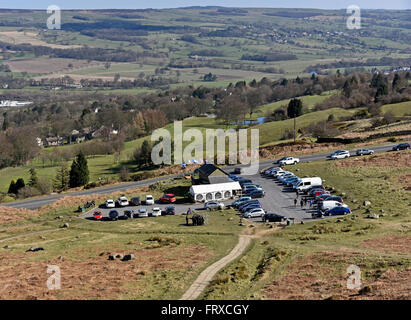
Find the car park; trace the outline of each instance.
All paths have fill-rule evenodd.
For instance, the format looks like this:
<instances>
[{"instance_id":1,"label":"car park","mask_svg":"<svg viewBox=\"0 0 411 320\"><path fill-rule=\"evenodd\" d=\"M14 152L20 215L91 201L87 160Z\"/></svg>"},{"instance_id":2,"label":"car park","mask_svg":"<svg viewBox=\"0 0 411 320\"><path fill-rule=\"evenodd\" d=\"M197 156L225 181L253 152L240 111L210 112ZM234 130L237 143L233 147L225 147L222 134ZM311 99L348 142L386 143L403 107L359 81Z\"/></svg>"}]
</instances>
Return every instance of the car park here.
<instances>
[{"instance_id":1,"label":"car park","mask_svg":"<svg viewBox=\"0 0 411 320\"><path fill-rule=\"evenodd\" d=\"M410 144L408 143L401 143L397 145L392 148L393 151L403 150L410 149Z\"/></svg>"},{"instance_id":2,"label":"car park","mask_svg":"<svg viewBox=\"0 0 411 320\"><path fill-rule=\"evenodd\" d=\"M345 150L340 150L336 151L330 155L331 160L342 159L349 158L350 156L350 155L349 151Z\"/></svg>"},{"instance_id":3,"label":"car park","mask_svg":"<svg viewBox=\"0 0 411 320\"><path fill-rule=\"evenodd\" d=\"M160 208L158 207L154 207L152 210L151 215L152 217L156 217L161 216L161 212L162 212Z\"/></svg>"},{"instance_id":4,"label":"car park","mask_svg":"<svg viewBox=\"0 0 411 320\"><path fill-rule=\"evenodd\" d=\"M344 206L339 206L335 207L326 211L325 211L324 215L328 216L341 215L345 215L351 213L351 211L348 207Z\"/></svg>"},{"instance_id":5,"label":"car park","mask_svg":"<svg viewBox=\"0 0 411 320\"><path fill-rule=\"evenodd\" d=\"M140 208L138 211L138 217L140 218L144 217L148 217L148 212L146 208Z\"/></svg>"},{"instance_id":6,"label":"car park","mask_svg":"<svg viewBox=\"0 0 411 320\"><path fill-rule=\"evenodd\" d=\"M265 191L263 190L254 190L249 193L250 197L254 199L257 198L263 198L265 195Z\"/></svg>"},{"instance_id":7,"label":"car park","mask_svg":"<svg viewBox=\"0 0 411 320\"><path fill-rule=\"evenodd\" d=\"M145 204L148 205L154 205L155 201L154 202L154 197L151 195L146 195Z\"/></svg>"},{"instance_id":8,"label":"car park","mask_svg":"<svg viewBox=\"0 0 411 320\"><path fill-rule=\"evenodd\" d=\"M246 218L262 217L265 213L265 211L261 208L254 208L244 213L243 216Z\"/></svg>"},{"instance_id":9,"label":"car park","mask_svg":"<svg viewBox=\"0 0 411 320\"><path fill-rule=\"evenodd\" d=\"M135 206L137 206L141 204L140 197L134 197L130 199L130 205Z\"/></svg>"},{"instance_id":10,"label":"car park","mask_svg":"<svg viewBox=\"0 0 411 320\"><path fill-rule=\"evenodd\" d=\"M282 222L286 220L286 217L273 213L267 213L262 216L262 221L267 222Z\"/></svg>"},{"instance_id":11,"label":"car park","mask_svg":"<svg viewBox=\"0 0 411 320\"><path fill-rule=\"evenodd\" d=\"M175 195L173 194L165 194L160 198L160 202L163 203L172 203L176 202L177 199Z\"/></svg>"},{"instance_id":12,"label":"car park","mask_svg":"<svg viewBox=\"0 0 411 320\"><path fill-rule=\"evenodd\" d=\"M119 214L117 210L111 210L109 213L109 219L113 221L118 220Z\"/></svg>"},{"instance_id":13,"label":"car park","mask_svg":"<svg viewBox=\"0 0 411 320\"><path fill-rule=\"evenodd\" d=\"M374 154L374 151L369 149L359 149L357 150L356 151L356 155L361 156L366 155L370 155Z\"/></svg>"},{"instance_id":14,"label":"car park","mask_svg":"<svg viewBox=\"0 0 411 320\"><path fill-rule=\"evenodd\" d=\"M223 210L224 208L224 203L216 201L209 201L204 204L204 208L208 210Z\"/></svg>"},{"instance_id":15,"label":"car park","mask_svg":"<svg viewBox=\"0 0 411 320\"><path fill-rule=\"evenodd\" d=\"M96 210L95 212L94 210L93 217L95 220L102 220L103 218L102 212L100 210Z\"/></svg>"},{"instance_id":16,"label":"car park","mask_svg":"<svg viewBox=\"0 0 411 320\"><path fill-rule=\"evenodd\" d=\"M298 158L290 157L286 157L278 162L280 163L278 164L283 165L295 165L300 162L300 159Z\"/></svg>"},{"instance_id":17,"label":"car park","mask_svg":"<svg viewBox=\"0 0 411 320\"><path fill-rule=\"evenodd\" d=\"M173 206L169 206L165 208L164 213L166 215L175 215L175 207Z\"/></svg>"},{"instance_id":18,"label":"car park","mask_svg":"<svg viewBox=\"0 0 411 320\"><path fill-rule=\"evenodd\" d=\"M124 207L129 205L129 202L127 198L123 196L121 197L119 197L117 201L118 206L120 207Z\"/></svg>"}]
</instances>

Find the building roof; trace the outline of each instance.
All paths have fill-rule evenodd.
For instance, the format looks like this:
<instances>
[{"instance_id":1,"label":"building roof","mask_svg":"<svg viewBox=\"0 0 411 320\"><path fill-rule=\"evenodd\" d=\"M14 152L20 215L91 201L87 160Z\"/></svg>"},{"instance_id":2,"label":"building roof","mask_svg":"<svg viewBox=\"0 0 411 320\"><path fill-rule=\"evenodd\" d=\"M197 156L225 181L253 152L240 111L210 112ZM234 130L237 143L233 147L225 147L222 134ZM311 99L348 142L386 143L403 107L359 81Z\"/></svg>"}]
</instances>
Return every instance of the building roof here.
<instances>
[{"instance_id":1,"label":"building roof","mask_svg":"<svg viewBox=\"0 0 411 320\"><path fill-rule=\"evenodd\" d=\"M241 190L241 185L237 182L229 182L227 183L211 184L195 185L191 186L190 189L190 193L193 194L201 194L211 192L220 192L236 190Z\"/></svg>"}]
</instances>

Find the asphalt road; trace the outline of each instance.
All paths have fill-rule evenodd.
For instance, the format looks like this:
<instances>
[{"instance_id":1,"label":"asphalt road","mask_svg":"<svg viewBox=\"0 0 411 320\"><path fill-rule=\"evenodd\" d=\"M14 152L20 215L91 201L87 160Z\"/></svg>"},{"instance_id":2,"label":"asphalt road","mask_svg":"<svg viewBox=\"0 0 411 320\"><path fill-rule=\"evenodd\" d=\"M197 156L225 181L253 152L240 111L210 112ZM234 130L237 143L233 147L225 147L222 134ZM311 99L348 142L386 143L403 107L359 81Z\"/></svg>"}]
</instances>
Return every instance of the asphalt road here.
<instances>
[{"instance_id":1,"label":"asphalt road","mask_svg":"<svg viewBox=\"0 0 411 320\"><path fill-rule=\"evenodd\" d=\"M123 191L135 187L149 185L159 181L175 177L176 175L172 176L167 176L155 178L138 182L123 183L109 186L75 192L70 192L62 194L56 194L39 198L7 203L1 205L16 208L36 209L42 206L53 202L63 197L68 196L88 195L95 194L106 194L119 191ZM308 162L325 160L330 153L323 153L299 157L301 162ZM388 145L371 147L376 153L380 153L390 151L395 144ZM261 169L272 164L272 160L267 160L259 163ZM259 179L259 174L254 176L248 176L254 181ZM355 154L355 150L348 150L353 154ZM230 169L235 167L231 166L225 168Z\"/></svg>"}]
</instances>

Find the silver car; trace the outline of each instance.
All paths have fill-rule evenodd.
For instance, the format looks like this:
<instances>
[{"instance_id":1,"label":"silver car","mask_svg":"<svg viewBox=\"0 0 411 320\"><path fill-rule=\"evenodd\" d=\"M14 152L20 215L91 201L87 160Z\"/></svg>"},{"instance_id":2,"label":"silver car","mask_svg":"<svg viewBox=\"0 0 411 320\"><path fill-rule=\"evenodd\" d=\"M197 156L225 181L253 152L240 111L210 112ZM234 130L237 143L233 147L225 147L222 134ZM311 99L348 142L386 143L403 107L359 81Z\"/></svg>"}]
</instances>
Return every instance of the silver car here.
<instances>
[{"instance_id":1,"label":"silver car","mask_svg":"<svg viewBox=\"0 0 411 320\"><path fill-rule=\"evenodd\" d=\"M223 210L225 206L223 205L225 204L217 201L209 201L204 204L204 208L208 210Z\"/></svg>"}]
</instances>

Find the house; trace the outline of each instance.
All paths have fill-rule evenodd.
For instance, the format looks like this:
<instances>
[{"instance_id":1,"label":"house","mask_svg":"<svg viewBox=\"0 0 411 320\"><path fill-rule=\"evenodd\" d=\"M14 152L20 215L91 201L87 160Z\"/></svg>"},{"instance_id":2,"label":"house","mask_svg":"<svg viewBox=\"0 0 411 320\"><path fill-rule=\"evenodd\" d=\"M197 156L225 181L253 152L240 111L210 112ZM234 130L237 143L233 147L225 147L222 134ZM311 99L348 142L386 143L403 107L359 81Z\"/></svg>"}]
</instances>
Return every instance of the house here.
<instances>
[{"instance_id":1,"label":"house","mask_svg":"<svg viewBox=\"0 0 411 320\"><path fill-rule=\"evenodd\" d=\"M59 146L64 144L64 139L61 137L46 137L44 141L44 146L47 147L55 146Z\"/></svg>"},{"instance_id":2,"label":"house","mask_svg":"<svg viewBox=\"0 0 411 320\"><path fill-rule=\"evenodd\" d=\"M204 164L194 172L198 174L198 178L193 181L194 184L211 184L224 183L231 182L233 181L229 178L229 174L222 169L217 166L213 164Z\"/></svg>"}]
</instances>

